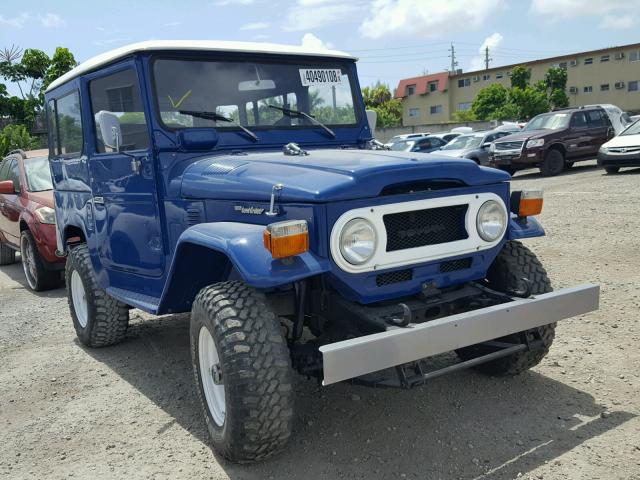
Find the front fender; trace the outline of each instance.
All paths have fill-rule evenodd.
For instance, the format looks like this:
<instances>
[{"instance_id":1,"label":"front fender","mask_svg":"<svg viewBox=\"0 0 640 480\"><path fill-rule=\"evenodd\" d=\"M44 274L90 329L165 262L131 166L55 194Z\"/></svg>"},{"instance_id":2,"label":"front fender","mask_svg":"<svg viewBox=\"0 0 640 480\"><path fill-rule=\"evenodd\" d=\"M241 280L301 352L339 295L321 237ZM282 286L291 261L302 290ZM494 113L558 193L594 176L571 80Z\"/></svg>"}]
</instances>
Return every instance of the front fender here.
<instances>
[{"instance_id":1,"label":"front fender","mask_svg":"<svg viewBox=\"0 0 640 480\"><path fill-rule=\"evenodd\" d=\"M510 240L529 238L545 236L545 232L543 228L536 218L532 217L528 217L523 220L519 220L515 217L511 217L509 222L508 235Z\"/></svg>"},{"instance_id":2,"label":"front fender","mask_svg":"<svg viewBox=\"0 0 640 480\"><path fill-rule=\"evenodd\" d=\"M199 290L207 285L229 279L229 275L236 270L246 284L259 289L273 288L326 272L330 270L330 261L309 252L286 259L274 260L263 244L264 226L232 222L216 222L195 225L184 231L178 240L168 279L161 300L159 313L167 313L187 310Z\"/></svg>"}]
</instances>

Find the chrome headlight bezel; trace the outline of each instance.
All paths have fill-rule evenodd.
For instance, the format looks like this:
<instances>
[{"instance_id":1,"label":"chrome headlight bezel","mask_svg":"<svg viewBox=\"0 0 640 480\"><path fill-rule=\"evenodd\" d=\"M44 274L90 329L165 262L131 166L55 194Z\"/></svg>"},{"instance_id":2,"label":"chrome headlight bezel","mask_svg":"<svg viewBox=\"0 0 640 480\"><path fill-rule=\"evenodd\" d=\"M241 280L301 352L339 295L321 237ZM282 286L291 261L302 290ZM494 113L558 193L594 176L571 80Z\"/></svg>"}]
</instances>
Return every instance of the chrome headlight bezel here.
<instances>
[{"instance_id":1,"label":"chrome headlight bezel","mask_svg":"<svg viewBox=\"0 0 640 480\"><path fill-rule=\"evenodd\" d=\"M539 148L543 146L545 142L543 138L539 138L541 139L536 139L528 140L526 143L526 147L527 149L534 148Z\"/></svg>"},{"instance_id":2,"label":"chrome headlight bezel","mask_svg":"<svg viewBox=\"0 0 640 480\"><path fill-rule=\"evenodd\" d=\"M476 218L476 226L479 237L487 242L494 242L502 238L506 231L508 219L508 215L505 207L502 203L495 200L488 200L479 208Z\"/></svg>"},{"instance_id":3,"label":"chrome headlight bezel","mask_svg":"<svg viewBox=\"0 0 640 480\"><path fill-rule=\"evenodd\" d=\"M374 255L377 248L378 236L374 226L369 220L359 217L351 220L345 224L340 233L339 242L340 253L344 260L353 265L362 265L369 261ZM364 238L360 243L358 249L361 251L355 251L353 245L347 245L347 240L346 236L350 234L355 235L362 235ZM370 238L366 238L367 234Z\"/></svg>"}]
</instances>

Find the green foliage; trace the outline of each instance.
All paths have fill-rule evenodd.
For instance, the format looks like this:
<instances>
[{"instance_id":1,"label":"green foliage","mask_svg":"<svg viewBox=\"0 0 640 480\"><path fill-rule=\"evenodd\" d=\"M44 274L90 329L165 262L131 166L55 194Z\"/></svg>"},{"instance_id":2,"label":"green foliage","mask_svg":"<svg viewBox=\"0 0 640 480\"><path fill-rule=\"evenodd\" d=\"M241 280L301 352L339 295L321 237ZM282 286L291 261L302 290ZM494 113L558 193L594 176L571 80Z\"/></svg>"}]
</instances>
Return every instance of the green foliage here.
<instances>
[{"instance_id":1,"label":"green foliage","mask_svg":"<svg viewBox=\"0 0 640 480\"><path fill-rule=\"evenodd\" d=\"M481 120L502 119L499 111L509 102L509 90L501 84L497 83L494 83L480 90L473 102L471 111L477 118Z\"/></svg>"},{"instance_id":2,"label":"green foliage","mask_svg":"<svg viewBox=\"0 0 640 480\"><path fill-rule=\"evenodd\" d=\"M400 126L402 122L402 105L400 99L394 99L388 85L378 83L371 87L364 87L362 90L365 106L368 109L377 111L377 126L382 128Z\"/></svg>"},{"instance_id":3,"label":"green foliage","mask_svg":"<svg viewBox=\"0 0 640 480\"><path fill-rule=\"evenodd\" d=\"M67 48L61 47L57 47L51 59L50 65L44 76L44 79L42 87L43 91L56 79L69 71L77 65L77 63L72 53Z\"/></svg>"},{"instance_id":4,"label":"green foliage","mask_svg":"<svg viewBox=\"0 0 640 480\"><path fill-rule=\"evenodd\" d=\"M511 87L525 89L529 84L531 77L531 72L529 68L524 66L515 66L511 71Z\"/></svg>"},{"instance_id":5,"label":"green foliage","mask_svg":"<svg viewBox=\"0 0 640 480\"><path fill-rule=\"evenodd\" d=\"M512 88L509 93L509 104L514 106L516 115L510 117L504 116L500 119L507 119L507 118L528 120L539 114L550 110L550 106L545 92L541 91L534 87L526 86L524 89L517 87ZM502 111L503 115L512 112Z\"/></svg>"},{"instance_id":6,"label":"green foliage","mask_svg":"<svg viewBox=\"0 0 640 480\"><path fill-rule=\"evenodd\" d=\"M459 110L453 113L453 120L457 122L462 122L460 123L477 121L478 119L472 110Z\"/></svg>"},{"instance_id":7,"label":"green foliage","mask_svg":"<svg viewBox=\"0 0 640 480\"><path fill-rule=\"evenodd\" d=\"M569 99L566 93L567 75L567 70L557 67L552 67L546 72L544 82L550 103L553 108L564 108L569 106Z\"/></svg>"},{"instance_id":8,"label":"green foliage","mask_svg":"<svg viewBox=\"0 0 640 480\"><path fill-rule=\"evenodd\" d=\"M38 147L38 140L30 135L28 129L23 125L7 125L4 129L0 131L0 157L4 157L8 152L17 149L30 150Z\"/></svg>"}]
</instances>

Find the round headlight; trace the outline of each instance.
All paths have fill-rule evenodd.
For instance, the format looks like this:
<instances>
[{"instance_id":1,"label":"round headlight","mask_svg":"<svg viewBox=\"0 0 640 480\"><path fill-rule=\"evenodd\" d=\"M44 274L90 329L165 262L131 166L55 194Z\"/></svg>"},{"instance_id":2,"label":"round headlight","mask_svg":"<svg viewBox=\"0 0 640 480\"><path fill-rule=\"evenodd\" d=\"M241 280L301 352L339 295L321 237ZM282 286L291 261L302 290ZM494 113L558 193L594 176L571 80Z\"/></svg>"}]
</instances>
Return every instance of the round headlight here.
<instances>
[{"instance_id":1,"label":"round headlight","mask_svg":"<svg viewBox=\"0 0 640 480\"><path fill-rule=\"evenodd\" d=\"M489 200L480 207L477 216L477 230L481 238L488 242L493 242L502 236L506 228L507 216L505 208L499 203L493 200Z\"/></svg>"},{"instance_id":2,"label":"round headlight","mask_svg":"<svg viewBox=\"0 0 640 480\"><path fill-rule=\"evenodd\" d=\"M357 218L348 222L343 228L340 237L340 250L342 255L346 261L354 265L359 265L364 263L372 257L375 251L376 243L376 234L373 225L367 220L361 218Z\"/></svg>"}]
</instances>

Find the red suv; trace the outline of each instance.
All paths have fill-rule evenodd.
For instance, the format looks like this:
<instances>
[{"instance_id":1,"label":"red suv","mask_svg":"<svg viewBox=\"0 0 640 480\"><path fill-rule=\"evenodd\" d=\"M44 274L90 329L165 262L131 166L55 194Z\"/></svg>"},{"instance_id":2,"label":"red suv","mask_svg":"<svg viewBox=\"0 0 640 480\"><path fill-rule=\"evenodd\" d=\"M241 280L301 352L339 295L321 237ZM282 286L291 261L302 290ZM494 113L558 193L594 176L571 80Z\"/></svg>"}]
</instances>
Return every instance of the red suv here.
<instances>
[{"instance_id":1,"label":"red suv","mask_svg":"<svg viewBox=\"0 0 640 480\"><path fill-rule=\"evenodd\" d=\"M61 272L65 265L65 259L56 256L56 239L54 206L51 175L46 152L41 155L28 155L21 151L10 154L0 164L0 265L14 264L16 251L20 251L27 283L32 290L39 291L55 288L61 284Z\"/></svg>"}]
</instances>

